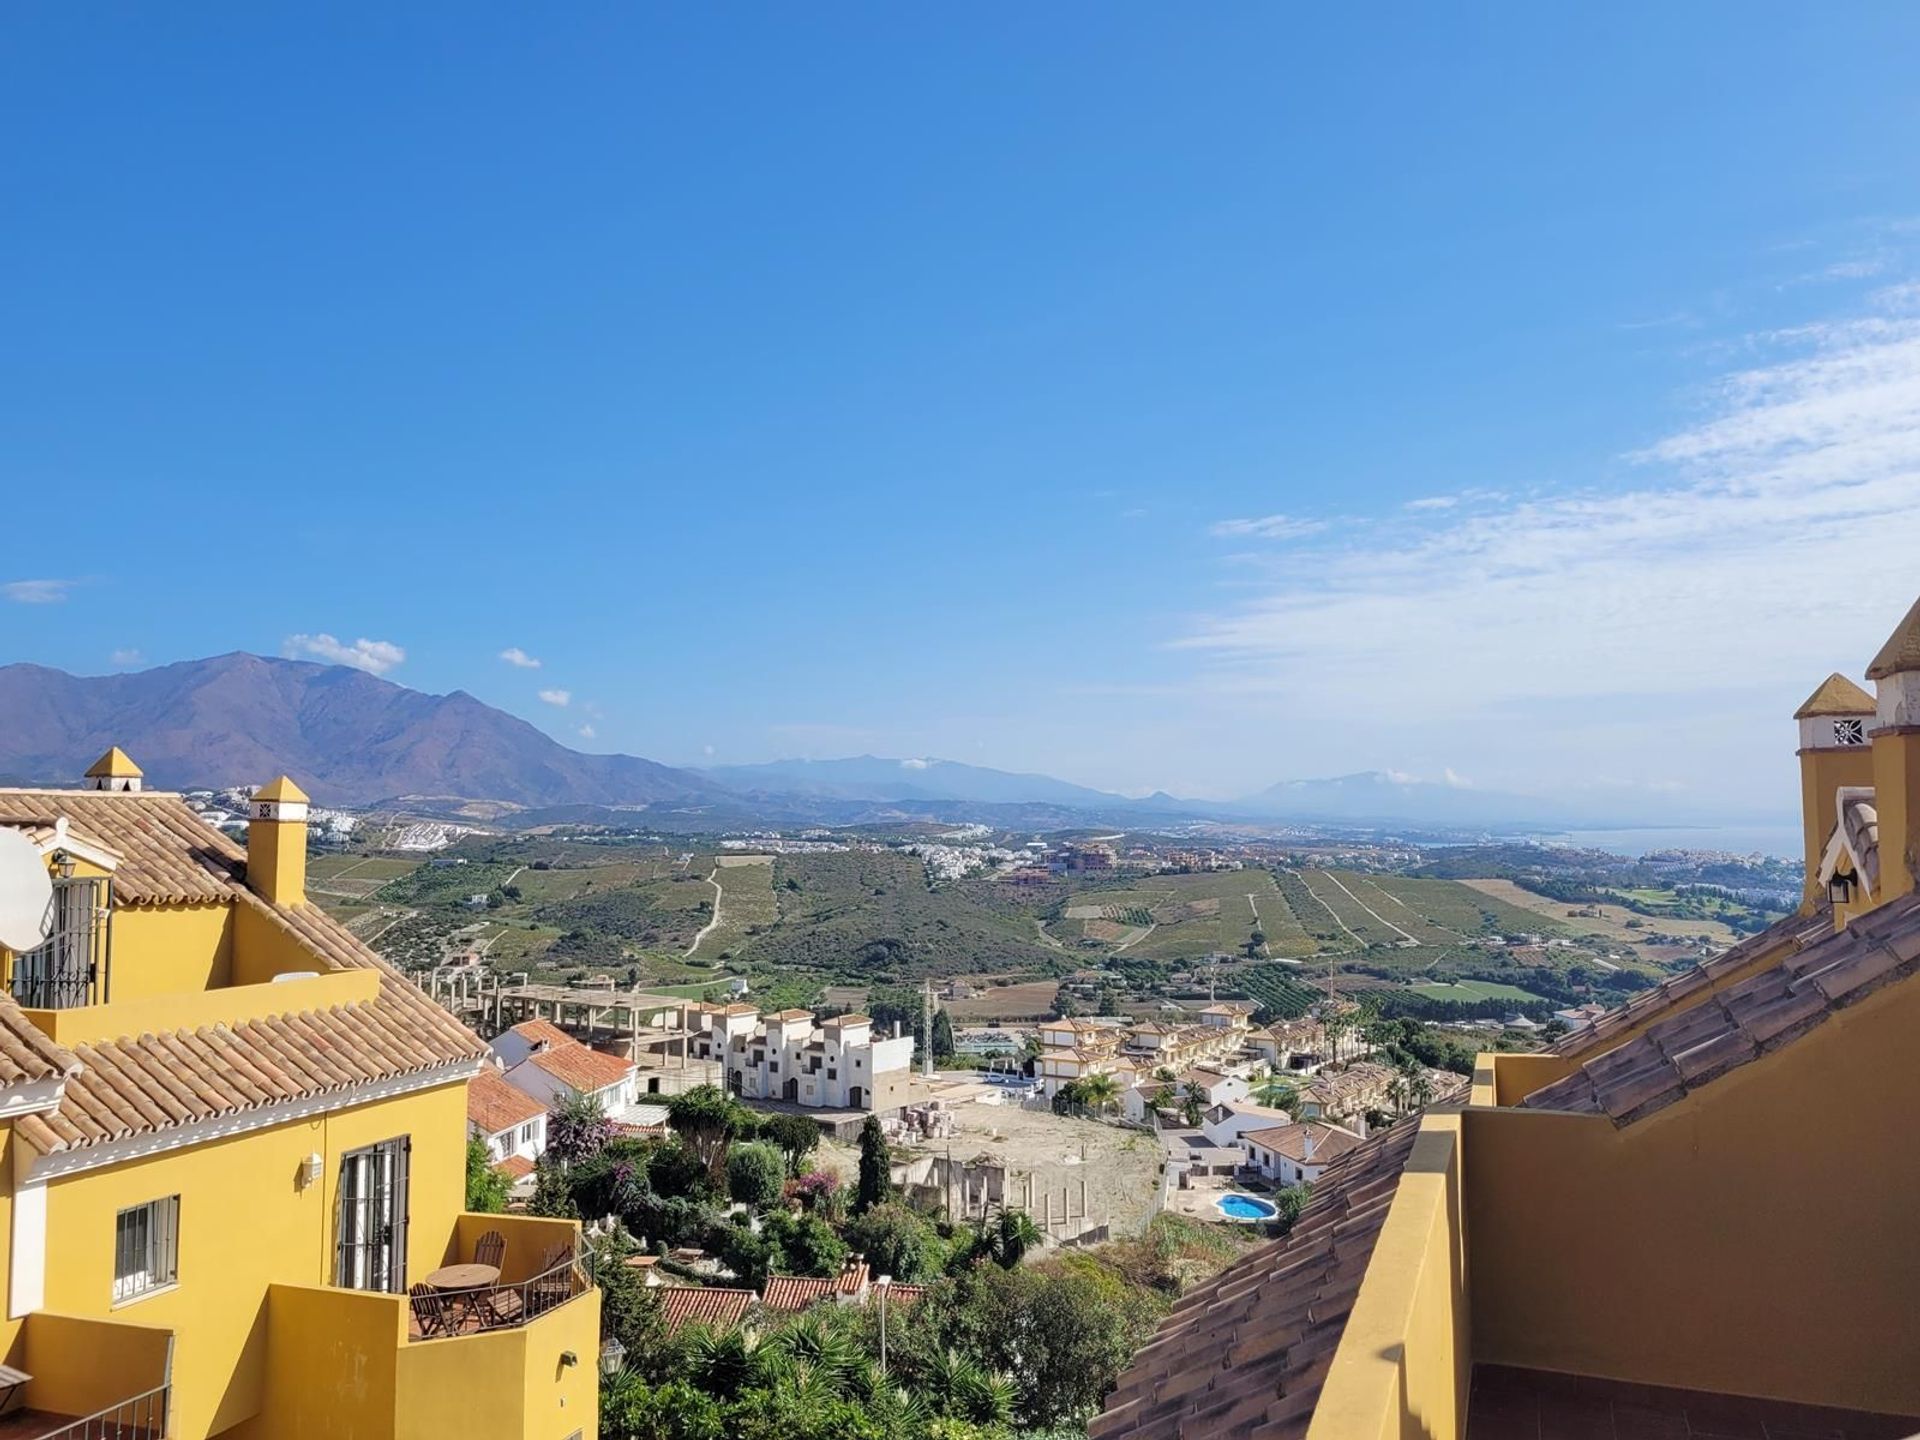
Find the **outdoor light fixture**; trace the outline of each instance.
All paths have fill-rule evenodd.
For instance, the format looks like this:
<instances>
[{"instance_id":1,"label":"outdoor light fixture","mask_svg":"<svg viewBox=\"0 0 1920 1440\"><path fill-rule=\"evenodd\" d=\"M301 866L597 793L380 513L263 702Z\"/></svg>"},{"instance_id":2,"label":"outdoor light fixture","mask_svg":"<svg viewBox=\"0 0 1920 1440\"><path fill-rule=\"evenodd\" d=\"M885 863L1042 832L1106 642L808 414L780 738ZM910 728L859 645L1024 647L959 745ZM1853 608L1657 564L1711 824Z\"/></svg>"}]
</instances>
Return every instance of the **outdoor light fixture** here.
<instances>
[{"instance_id":1,"label":"outdoor light fixture","mask_svg":"<svg viewBox=\"0 0 1920 1440\"><path fill-rule=\"evenodd\" d=\"M61 879L73 879L75 872L75 863L70 853L62 849L54 852L52 859Z\"/></svg>"},{"instance_id":2,"label":"outdoor light fixture","mask_svg":"<svg viewBox=\"0 0 1920 1440\"><path fill-rule=\"evenodd\" d=\"M603 1345L600 1354L600 1371L604 1378L611 1379L619 1373L623 1366L626 1350L624 1346L617 1336L610 1336Z\"/></svg>"},{"instance_id":3,"label":"outdoor light fixture","mask_svg":"<svg viewBox=\"0 0 1920 1440\"><path fill-rule=\"evenodd\" d=\"M314 1151L306 1157L302 1169L302 1181L304 1185L310 1185L318 1183L322 1177L324 1161L321 1155Z\"/></svg>"},{"instance_id":4,"label":"outdoor light fixture","mask_svg":"<svg viewBox=\"0 0 1920 1440\"><path fill-rule=\"evenodd\" d=\"M560 1357L561 1368L572 1368L578 1366L578 1356L573 1350L564 1350Z\"/></svg>"},{"instance_id":5,"label":"outdoor light fixture","mask_svg":"<svg viewBox=\"0 0 1920 1440\"><path fill-rule=\"evenodd\" d=\"M1834 905L1843 905L1851 901L1855 887L1855 877L1851 874L1844 874L1836 872L1829 881L1828 887L1829 899Z\"/></svg>"}]
</instances>

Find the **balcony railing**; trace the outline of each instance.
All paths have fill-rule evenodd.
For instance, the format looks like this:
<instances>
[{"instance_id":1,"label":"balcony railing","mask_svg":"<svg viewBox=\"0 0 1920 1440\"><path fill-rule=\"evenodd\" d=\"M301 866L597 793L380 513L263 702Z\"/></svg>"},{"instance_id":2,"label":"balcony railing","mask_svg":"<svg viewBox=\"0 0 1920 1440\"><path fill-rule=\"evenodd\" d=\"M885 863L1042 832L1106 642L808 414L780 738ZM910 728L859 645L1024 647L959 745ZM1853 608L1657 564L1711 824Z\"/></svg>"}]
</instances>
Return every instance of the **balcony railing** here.
<instances>
[{"instance_id":1,"label":"balcony railing","mask_svg":"<svg viewBox=\"0 0 1920 1440\"><path fill-rule=\"evenodd\" d=\"M15 1002L28 1009L61 1010L105 1003L109 997L112 911L109 880L64 877L55 881L49 937L43 945L14 957L10 988Z\"/></svg>"},{"instance_id":2,"label":"balcony railing","mask_svg":"<svg viewBox=\"0 0 1920 1440\"><path fill-rule=\"evenodd\" d=\"M575 1251L571 1250L535 1275L516 1282L458 1289L437 1289L420 1284L410 1293L409 1340L424 1340L519 1327L560 1306L592 1286Z\"/></svg>"},{"instance_id":3,"label":"balcony railing","mask_svg":"<svg viewBox=\"0 0 1920 1440\"><path fill-rule=\"evenodd\" d=\"M163 1385L88 1416L33 1433L33 1440L162 1440L167 1434L170 1399L170 1384Z\"/></svg>"}]
</instances>

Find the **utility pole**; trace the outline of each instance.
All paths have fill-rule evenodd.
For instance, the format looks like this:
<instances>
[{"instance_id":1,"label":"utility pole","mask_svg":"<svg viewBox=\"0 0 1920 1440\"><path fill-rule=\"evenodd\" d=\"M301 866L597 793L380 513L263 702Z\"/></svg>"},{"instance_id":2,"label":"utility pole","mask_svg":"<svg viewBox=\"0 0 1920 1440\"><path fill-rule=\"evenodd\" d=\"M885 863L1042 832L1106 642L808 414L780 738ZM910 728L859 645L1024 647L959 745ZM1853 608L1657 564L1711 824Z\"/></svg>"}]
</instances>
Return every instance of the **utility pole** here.
<instances>
[{"instance_id":1,"label":"utility pole","mask_svg":"<svg viewBox=\"0 0 1920 1440\"><path fill-rule=\"evenodd\" d=\"M921 1041L923 1061L922 1073L924 1078L931 1078L934 1072L932 1041L932 1009L933 1005L932 984L930 979L923 979L921 1027Z\"/></svg>"}]
</instances>

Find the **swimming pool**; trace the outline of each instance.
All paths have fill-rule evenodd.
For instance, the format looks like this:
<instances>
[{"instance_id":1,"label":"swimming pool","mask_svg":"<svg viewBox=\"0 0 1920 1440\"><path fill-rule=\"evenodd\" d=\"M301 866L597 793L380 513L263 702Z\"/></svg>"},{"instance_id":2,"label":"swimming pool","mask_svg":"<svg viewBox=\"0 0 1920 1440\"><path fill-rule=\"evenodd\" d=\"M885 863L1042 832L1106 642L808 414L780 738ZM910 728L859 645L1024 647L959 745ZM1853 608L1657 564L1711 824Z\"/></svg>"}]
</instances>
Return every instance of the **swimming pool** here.
<instances>
[{"instance_id":1,"label":"swimming pool","mask_svg":"<svg viewBox=\"0 0 1920 1440\"><path fill-rule=\"evenodd\" d=\"M1244 1194L1228 1193L1216 1199L1215 1203L1224 1218L1245 1222L1272 1219L1277 1215L1277 1207L1270 1203Z\"/></svg>"}]
</instances>

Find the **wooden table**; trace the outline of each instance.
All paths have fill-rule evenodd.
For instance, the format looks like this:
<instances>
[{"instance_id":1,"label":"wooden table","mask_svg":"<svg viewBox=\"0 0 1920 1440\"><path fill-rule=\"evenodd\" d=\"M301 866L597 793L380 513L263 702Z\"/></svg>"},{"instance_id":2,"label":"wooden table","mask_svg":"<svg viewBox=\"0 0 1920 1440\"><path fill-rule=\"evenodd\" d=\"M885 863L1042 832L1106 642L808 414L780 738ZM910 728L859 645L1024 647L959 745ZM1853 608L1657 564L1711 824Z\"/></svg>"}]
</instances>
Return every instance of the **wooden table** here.
<instances>
[{"instance_id":1,"label":"wooden table","mask_svg":"<svg viewBox=\"0 0 1920 1440\"><path fill-rule=\"evenodd\" d=\"M445 1266L425 1276L424 1283L448 1295L451 1304L463 1308L470 1319L477 1311L480 1302L497 1285L501 1271L499 1266L477 1263L462 1263Z\"/></svg>"}]
</instances>

